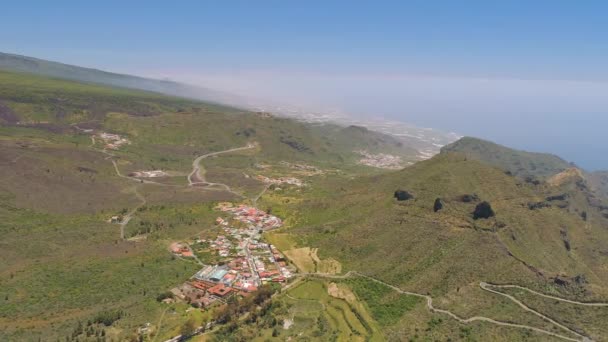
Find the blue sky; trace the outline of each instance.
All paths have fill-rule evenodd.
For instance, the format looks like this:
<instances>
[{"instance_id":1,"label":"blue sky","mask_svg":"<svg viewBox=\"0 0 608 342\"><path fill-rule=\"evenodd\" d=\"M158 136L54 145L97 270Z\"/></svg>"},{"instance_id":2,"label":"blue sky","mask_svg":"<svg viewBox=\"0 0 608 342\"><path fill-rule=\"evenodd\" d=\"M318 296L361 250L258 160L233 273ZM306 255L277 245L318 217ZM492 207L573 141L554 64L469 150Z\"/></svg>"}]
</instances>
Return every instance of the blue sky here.
<instances>
[{"instance_id":1,"label":"blue sky","mask_svg":"<svg viewBox=\"0 0 608 342\"><path fill-rule=\"evenodd\" d=\"M13 2L3 4L3 15L0 24L0 50L81 65L157 77L167 77L261 98L307 105L314 109L335 108L359 116L380 116L487 138L516 147L557 153L588 168L608 168L608 160L597 156L608 152L603 129L607 123L608 93L608 23L605 19L608 3L597 1L401 1L397 2L319 1L294 2L284 1L178 1L105 1L101 2L67 1Z\"/></svg>"}]
</instances>

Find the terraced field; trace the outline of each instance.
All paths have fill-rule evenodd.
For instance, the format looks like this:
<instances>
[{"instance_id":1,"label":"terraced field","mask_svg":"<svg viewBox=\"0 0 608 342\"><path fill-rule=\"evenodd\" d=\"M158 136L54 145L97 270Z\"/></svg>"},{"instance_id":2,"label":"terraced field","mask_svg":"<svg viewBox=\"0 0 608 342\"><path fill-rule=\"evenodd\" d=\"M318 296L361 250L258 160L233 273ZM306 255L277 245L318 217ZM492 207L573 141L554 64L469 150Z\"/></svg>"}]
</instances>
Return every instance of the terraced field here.
<instances>
[{"instance_id":1,"label":"terraced field","mask_svg":"<svg viewBox=\"0 0 608 342\"><path fill-rule=\"evenodd\" d=\"M298 336L303 339L305 335L310 338L343 341L377 341L382 340L377 324L371 317L367 310L344 284L339 284L317 280L305 280L279 296L289 309L284 319L289 321L288 328L281 332L281 336Z\"/></svg>"}]
</instances>

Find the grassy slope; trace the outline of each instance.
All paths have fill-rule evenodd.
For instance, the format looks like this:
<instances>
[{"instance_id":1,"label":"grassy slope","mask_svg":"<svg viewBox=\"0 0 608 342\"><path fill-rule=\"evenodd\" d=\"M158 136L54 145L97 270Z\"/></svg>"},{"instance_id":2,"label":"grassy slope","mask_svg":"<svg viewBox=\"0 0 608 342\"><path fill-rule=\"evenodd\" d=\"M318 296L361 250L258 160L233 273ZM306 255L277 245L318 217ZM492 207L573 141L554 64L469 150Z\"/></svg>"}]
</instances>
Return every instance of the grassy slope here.
<instances>
[{"instance_id":1,"label":"grassy slope","mask_svg":"<svg viewBox=\"0 0 608 342\"><path fill-rule=\"evenodd\" d=\"M554 155L543 153L535 153L516 150L487 141L475 138L465 137L454 143L446 146L442 149L443 153L455 152L463 154L467 157L499 168L528 181L546 180L567 170L564 174L571 172L577 172L573 165ZM576 199L572 201L570 208L582 211L587 211L585 207L608 199L608 179L607 172L603 171L588 172L579 169L583 182L587 188L581 194L580 190ZM594 210L588 211L591 215ZM571 180L571 184L577 180ZM563 189L566 193L569 189ZM608 215L606 212L602 213Z\"/></svg>"},{"instance_id":2,"label":"grassy slope","mask_svg":"<svg viewBox=\"0 0 608 342\"><path fill-rule=\"evenodd\" d=\"M256 142L260 144L257 150L218 157L205 162L209 177L228 182L249 195L258 189L237 174L261 172L253 166L257 163L277 165L277 161L304 161L321 167L346 169L348 173L330 172L307 180L310 186L300 190L288 189L262 197L261 204L286 219L299 246L319 247L320 258L336 257L346 269L355 269L404 287L436 296L441 305L465 316L483 314L515 319L523 323L535 320L477 288L477 281L514 282L570 296L606 298L606 244L605 219L585 202L588 197L573 185L554 188L524 184L498 170L456 155L443 155L391 174L350 178L358 171L352 151L358 148L407 154L411 151L376 133L328 126L315 127L280 118L267 118L229 108L134 91L108 88L0 72L0 100L25 126L8 122L2 129L0 171L1 259L10 261L0 266L0 300L6 298L0 314L0 337L7 339L35 340L38 336L63 337L72 330L78 320L87 320L102 309L122 308L128 316L117 322L113 333L124 338L143 322L158 320L164 308L153 299L160 292L186 279L196 266L169 258L166 249L169 242L205 230L214 217L210 202L227 198L227 193L208 193L182 187L171 191L151 185L140 185L115 177L110 162L89 147L89 138L70 128L69 124L85 122L89 126L126 135L133 143L116 153L123 173L137 169L160 168L183 175L174 179L177 185L190 170L193 156ZM370 294L359 291L375 319L383 323L385 332L396 339L417 334L440 338L447 336L509 336L521 339L519 333L480 324L464 329L446 319L440 323L419 304L408 308L397 323L384 315ZM149 207L137 214L126 230L131 233L141 220L154 221L159 227L142 243L118 242L118 227L103 222L109 215L138 204L133 192L135 186L149 201ZM469 217L474 205L457 202L457 197L465 193L476 193L493 204L497 218L473 222ZM559 273L569 276L584 274L589 282L584 293L556 287L549 278ZM532 211L525 205L565 191L572 195L566 210L555 207ZM416 196L412 201L397 203L391 197L396 188L406 188ZM446 209L436 214L431 211L435 197L443 197ZM560 231L566 229L573 250L566 251ZM582 210L590 211L587 223L579 217ZM541 271L542 277L523 264L521 260ZM385 292L381 300L388 301L392 295ZM175 321L168 331L176 329L180 322ZM96 170L82 173L79 167ZM49 296L42 307L41 296ZM507 249L519 259L508 256Z\"/></svg>"},{"instance_id":3,"label":"grassy slope","mask_svg":"<svg viewBox=\"0 0 608 342\"><path fill-rule=\"evenodd\" d=\"M487 141L475 138L466 137L442 148L442 152L458 152L466 154L469 157L509 171L513 174L521 177L534 176L540 178L545 178L565 170L571 166L568 162L554 155L542 153L535 153L516 150Z\"/></svg>"},{"instance_id":4,"label":"grassy slope","mask_svg":"<svg viewBox=\"0 0 608 342\"><path fill-rule=\"evenodd\" d=\"M608 307L593 307L576 305L536 296L520 289L501 289L502 292L509 294L523 301L532 308L550 317L556 317L560 323L568 326L573 329L580 327L581 332L588 334L593 339L599 341L605 341L608 335L608 327L605 323L608 319Z\"/></svg>"},{"instance_id":5,"label":"grassy slope","mask_svg":"<svg viewBox=\"0 0 608 342\"><path fill-rule=\"evenodd\" d=\"M102 85L151 91L172 95L184 96L199 99L232 103L240 100L237 96L199 87L192 86L170 81L145 78L129 75L113 73L100 70L59 63L30 57L4 53L0 52L0 70L11 72L17 72L28 73L41 76L57 78Z\"/></svg>"},{"instance_id":6,"label":"grassy slope","mask_svg":"<svg viewBox=\"0 0 608 342\"><path fill-rule=\"evenodd\" d=\"M107 331L109 335L123 338L132 334L141 323L157 321L165 307L154 301L157 294L185 280L197 268L194 264L171 259L166 249L170 241L187 237L207 229L213 220L212 202L235 197L225 192L207 192L185 187L166 188L153 185L143 185L116 177L112 165L105 155L90 147L90 137L73 128L72 124L122 134L133 142L115 153L122 173L140 169L161 168L177 174L167 182L184 185L194 156L240 146L252 141L260 143L258 149L209 159L209 176L212 181L223 181L249 196L261 189L262 184L236 179L239 174L255 172L254 164L305 161L322 167L343 166L356 171L354 148L387 149L406 155L411 152L383 135L370 132L362 136L334 126L314 127L287 119L263 117L231 108L142 92L43 78L30 75L0 72L0 203L0 259L8 261L0 264L0 340L28 340L64 338L71 333L78 321L86 321L102 310L123 309L127 315ZM135 189L149 201L146 209L137 212L127 227L127 234L133 233L142 220L151 222L154 229L147 240L137 243L119 241L119 227L104 221L110 216L138 205ZM182 323L178 320L169 320L166 332L173 331Z\"/></svg>"},{"instance_id":7,"label":"grassy slope","mask_svg":"<svg viewBox=\"0 0 608 342\"><path fill-rule=\"evenodd\" d=\"M479 281L502 283L516 283L565 296L602 299L608 298L608 277L604 266L608 260L608 235L605 229L606 221L598 217L584 222L574 208L561 209L557 207L529 210L526 203L540 201L548 196L566 190L545 185L532 186L497 169L466 158L462 155L446 153L395 173L346 181L328 178L319 182L302 194L306 199L293 204L276 201L268 204L282 207L283 211L290 211L299 218L291 231L302 246L318 247L320 258L332 257L341 262L345 270L353 269L413 291L432 294L443 307L451 308L466 317L486 314L529 323L537 318L521 314L517 307L507 303L502 312L497 312L501 299L486 294L478 288ZM475 221L470 217L476 203L463 203L458 200L460 195L475 193L482 199L490 202L497 214L495 218ZM583 290L556 286L551 279L559 274L566 276L585 275L588 281ZM405 189L414 194L415 199L398 203L391 197L396 189ZM433 202L438 196L444 200L444 210L433 213ZM561 230L566 231L572 248L569 252L564 245ZM414 316L407 316L401 324L412 324ZM586 202L572 197L573 206Z\"/></svg>"},{"instance_id":8,"label":"grassy slope","mask_svg":"<svg viewBox=\"0 0 608 342\"><path fill-rule=\"evenodd\" d=\"M227 107L215 106L193 101L165 96L158 94L120 88L111 88L97 85L78 83L66 80L52 79L25 74L0 71L0 101L17 116L22 125L27 124L47 123L54 124L66 124L102 119L108 112L117 111L133 115L146 116L167 112L175 112L181 109L196 105L209 109L216 109L227 111Z\"/></svg>"}]
</instances>

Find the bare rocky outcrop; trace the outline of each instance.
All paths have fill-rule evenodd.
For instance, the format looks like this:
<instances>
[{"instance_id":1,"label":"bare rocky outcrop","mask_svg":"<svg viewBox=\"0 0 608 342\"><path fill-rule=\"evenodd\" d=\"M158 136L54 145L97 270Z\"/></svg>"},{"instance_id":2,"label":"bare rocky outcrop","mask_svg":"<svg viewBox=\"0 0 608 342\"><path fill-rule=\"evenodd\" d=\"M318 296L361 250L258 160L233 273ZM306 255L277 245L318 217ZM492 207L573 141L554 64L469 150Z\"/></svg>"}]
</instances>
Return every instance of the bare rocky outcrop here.
<instances>
[{"instance_id":1,"label":"bare rocky outcrop","mask_svg":"<svg viewBox=\"0 0 608 342\"><path fill-rule=\"evenodd\" d=\"M575 182L584 181L585 178L581 170L573 167L554 175L547 180L547 183L552 186L557 187L562 185L573 181Z\"/></svg>"},{"instance_id":2,"label":"bare rocky outcrop","mask_svg":"<svg viewBox=\"0 0 608 342\"><path fill-rule=\"evenodd\" d=\"M552 279L554 284L567 289L573 291L577 292L582 290L584 291L585 286L588 282L584 274L580 274L575 276L559 275L556 276Z\"/></svg>"}]
</instances>

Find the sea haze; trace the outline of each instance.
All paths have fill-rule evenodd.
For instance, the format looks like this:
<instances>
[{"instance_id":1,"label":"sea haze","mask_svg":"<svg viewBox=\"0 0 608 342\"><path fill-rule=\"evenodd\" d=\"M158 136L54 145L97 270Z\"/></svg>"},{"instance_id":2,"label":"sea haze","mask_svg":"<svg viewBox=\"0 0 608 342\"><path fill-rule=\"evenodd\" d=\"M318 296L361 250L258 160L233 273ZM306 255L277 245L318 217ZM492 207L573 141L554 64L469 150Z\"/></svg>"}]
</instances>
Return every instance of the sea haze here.
<instances>
[{"instance_id":1,"label":"sea haze","mask_svg":"<svg viewBox=\"0 0 608 342\"><path fill-rule=\"evenodd\" d=\"M605 110L608 106L608 84L603 82L586 82L562 80L534 80L499 78L451 77L399 75L343 75L335 74L252 72L196 77L191 75L186 80L208 86L214 84L226 90L274 103L291 104L301 112L305 108L327 113L336 113L356 119L399 121L421 127L430 127L442 131L478 137L521 149L556 154L589 170L608 169L608 160L600 157L608 152L604 130L608 122Z\"/></svg>"}]
</instances>

